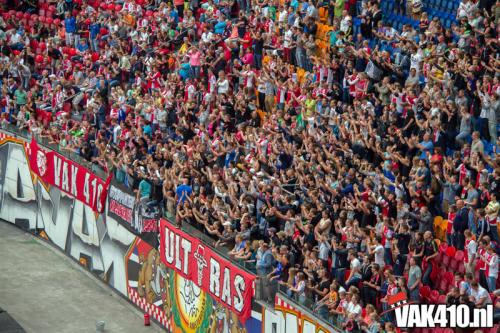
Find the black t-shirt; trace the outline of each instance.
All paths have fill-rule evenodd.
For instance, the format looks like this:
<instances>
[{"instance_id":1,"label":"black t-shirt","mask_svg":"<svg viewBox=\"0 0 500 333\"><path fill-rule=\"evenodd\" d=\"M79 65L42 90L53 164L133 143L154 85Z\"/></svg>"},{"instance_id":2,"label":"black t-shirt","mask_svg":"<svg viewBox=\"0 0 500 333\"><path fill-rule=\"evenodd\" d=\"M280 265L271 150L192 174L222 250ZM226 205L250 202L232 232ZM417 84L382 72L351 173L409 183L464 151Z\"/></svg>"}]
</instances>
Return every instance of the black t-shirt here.
<instances>
[{"instance_id":1,"label":"black t-shirt","mask_svg":"<svg viewBox=\"0 0 500 333\"><path fill-rule=\"evenodd\" d=\"M429 241L425 241L424 244L424 251L423 253L424 257L427 257L432 255L437 252L437 247L435 242L433 241L435 240L431 240Z\"/></svg>"},{"instance_id":2,"label":"black t-shirt","mask_svg":"<svg viewBox=\"0 0 500 333\"><path fill-rule=\"evenodd\" d=\"M309 244L313 247L316 245L316 241L315 237L314 232L312 229L311 232L307 234L305 234L304 239L304 243Z\"/></svg>"},{"instance_id":3,"label":"black t-shirt","mask_svg":"<svg viewBox=\"0 0 500 333\"><path fill-rule=\"evenodd\" d=\"M323 292L326 289L328 292L330 284L328 279L326 280L320 281L320 283L318 285L318 290ZM318 300L322 298L322 296L318 294Z\"/></svg>"},{"instance_id":4,"label":"black t-shirt","mask_svg":"<svg viewBox=\"0 0 500 333\"><path fill-rule=\"evenodd\" d=\"M411 235L408 233L398 233L395 235L395 239L397 239L397 245L398 249L401 254L405 255L409 254L409 249L408 247L411 240Z\"/></svg>"},{"instance_id":5,"label":"black t-shirt","mask_svg":"<svg viewBox=\"0 0 500 333\"><path fill-rule=\"evenodd\" d=\"M339 249L335 251L335 253L338 258L339 267L337 268L347 268L349 267L348 258L347 260L348 254L348 253L347 249Z\"/></svg>"},{"instance_id":6,"label":"black t-shirt","mask_svg":"<svg viewBox=\"0 0 500 333\"><path fill-rule=\"evenodd\" d=\"M264 41L262 37L259 39L254 39L254 54L261 55L263 54L263 51Z\"/></svg>"},{"instance_id":7,"label":"black t-shirt","mask_svg":"<svg viewBox=\"0 0 500 333\"><path fill-rule=\"evenodd\" d=\"M362 228L369 226L375 226L376 222L376 216L373 210L372 211L371 209L369 214L363 214L360 225Z\"/></svg>"},{"instance_id":8,"label":"black t-shirt","mask_svg":"<svg viewBox=\"0 0 500 333\"><path fill-rule=\"evenodd\" d=\"M227 65L227 61L223 58L217 62L214 67L214 71L216 74L217 76L220 71L224 71Z\"/></svg>"},{"instance_id":9,"label":"black t-shirt","mask_svg":"<svg viewBox=\"0 0 500 333\"><path fill-rule=\"evenodd\" d=\"M62 58L62 54L61 53L58 49L52 48L53 49L49 49L48 54L52 59L58 60Z\"/></svg>"},{"instance_id":10,"label":"black t-shirt","mask_svg":"<svg viewBox=\"0 0 500 333\"><path fill-rule=\"evenodd\" d=\"M455 305L460 305L460 295L456 297L450 295L450 296L447 297L446 303L448 306Z\"/></svg>"}]
</instances>

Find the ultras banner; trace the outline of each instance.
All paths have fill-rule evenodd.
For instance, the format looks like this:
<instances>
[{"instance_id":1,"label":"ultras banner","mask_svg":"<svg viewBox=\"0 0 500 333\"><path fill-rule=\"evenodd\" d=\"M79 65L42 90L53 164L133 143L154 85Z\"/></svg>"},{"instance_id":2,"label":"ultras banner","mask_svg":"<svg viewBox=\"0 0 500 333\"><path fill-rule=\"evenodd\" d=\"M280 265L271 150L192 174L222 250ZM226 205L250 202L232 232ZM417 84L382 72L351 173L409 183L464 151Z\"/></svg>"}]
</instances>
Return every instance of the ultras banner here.
<instances>
[{"instance_id":1,"label":"ultras banner","mask_svg":"<svg viewBox=\"0 0 500 333\"><path fill-rule=\"evenodd\" d=\"M95 212L102 213L104 209L111 175L104 181L82 166L53 151L43 149L39 147L35 140L31 140L29 154L30 166L31 170L45 183L56 187L71 196L92 208Z\"/></svg>"},{"instance_id":2,"label":"ultras banner","mask_svg":"<svg viewBox=\"0 0 500 333\"><path fill-rule=\"evenodd\" d=\"M251 307L254 290L254 276L239 268L217 254L199 240L175 227L162 218L160 222L160 256L162 261L166 266L175 270L178 274L194 283L204 291L209 293L217 302L227 307L237 315L243 323L251 316Z\"/></svg>"}]
</instances>

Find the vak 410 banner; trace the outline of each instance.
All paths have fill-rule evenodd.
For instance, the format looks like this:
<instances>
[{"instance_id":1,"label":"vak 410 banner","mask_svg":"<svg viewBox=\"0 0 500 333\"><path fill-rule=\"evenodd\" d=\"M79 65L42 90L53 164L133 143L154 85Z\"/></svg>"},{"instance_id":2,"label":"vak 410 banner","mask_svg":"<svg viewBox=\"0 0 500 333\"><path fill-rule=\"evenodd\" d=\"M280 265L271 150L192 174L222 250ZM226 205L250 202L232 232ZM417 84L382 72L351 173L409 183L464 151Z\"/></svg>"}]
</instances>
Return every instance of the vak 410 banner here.
<instances>
[{"instance_id":1,"label":"vak 410 banner","mask_svg":"<svg viewBox=\"0 0 500 333\"><path fill-rule=\"evenodd\" d=\"M31 140L29 156L31 170L45 183L56 187L71 196L92 208L95 212L102 213L104 209L107 194L111 176L105 181L96 176L84 167L57 153L39 147L35 140Z\"/></svg>"}]
</instances>

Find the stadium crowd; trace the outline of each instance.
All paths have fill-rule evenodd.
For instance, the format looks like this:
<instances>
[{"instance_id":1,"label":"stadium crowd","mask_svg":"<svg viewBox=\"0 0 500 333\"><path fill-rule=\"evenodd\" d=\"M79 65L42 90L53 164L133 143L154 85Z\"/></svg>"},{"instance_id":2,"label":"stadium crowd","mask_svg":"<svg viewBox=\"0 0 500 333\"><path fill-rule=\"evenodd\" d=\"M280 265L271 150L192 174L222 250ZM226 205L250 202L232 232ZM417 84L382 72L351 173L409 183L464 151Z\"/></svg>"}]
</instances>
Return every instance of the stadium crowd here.
<instances>
[{"instance_id":1,"label":"stadium crowd","mask_svg":"<svg viewBox=\"0 0 500 333\"><path fill-rule=\"evenodd\" d=\"M498 36L500 1L463 0L458 8L455 23L446 28L438 18L429 20L424 10L408 10L419 25L405 24L400 32L384 21L378 0L346 1L199 0L165 2L157 0L94 1L63 0L39 3L4 1L0 27L1 125L14 125L101 166L137 193L137 199L161 208L177 225L188 223L213 236L215 246L230 246L229 255L241 262L253 262L266 290L280 287L335 325L369 332L394 331L392 312L388 312L387 297L403 291L415 302L437 301L481 307L495 301L500 243L497 226L499 181L497 122L500 103Z\"/></svg>"}]
</instances>

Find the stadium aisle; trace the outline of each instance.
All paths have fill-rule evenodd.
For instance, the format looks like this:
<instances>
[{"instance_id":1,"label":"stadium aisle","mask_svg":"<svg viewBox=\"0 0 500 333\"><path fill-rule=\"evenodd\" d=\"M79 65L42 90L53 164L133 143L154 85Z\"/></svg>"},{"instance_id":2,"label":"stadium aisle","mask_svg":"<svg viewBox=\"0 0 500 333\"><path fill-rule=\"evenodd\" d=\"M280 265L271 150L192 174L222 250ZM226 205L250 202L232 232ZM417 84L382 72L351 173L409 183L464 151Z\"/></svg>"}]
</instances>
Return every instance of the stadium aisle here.
<instances>
[{"instance_id":1,"label":"stadium aisle","mask_svg":"<svg viewBox=\"0 0 500 333\"><path fill-rule=\"evenodd\" d=\"M28 332L45 333L83 333L96 332L96 321L105 321L106 333L118 332L123 333L158 332L162 331L156 326L144 327L142 315L137 311L128 302L117 295L100 281L92 277L75 263L70 260L61 253L43 242L9 224L0 222L0 251L2 255L0 261L0 307L7 311Z\"/></svg>"}]
</instances>

